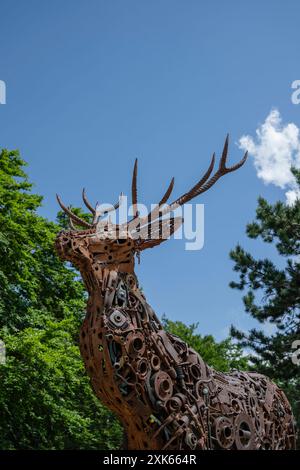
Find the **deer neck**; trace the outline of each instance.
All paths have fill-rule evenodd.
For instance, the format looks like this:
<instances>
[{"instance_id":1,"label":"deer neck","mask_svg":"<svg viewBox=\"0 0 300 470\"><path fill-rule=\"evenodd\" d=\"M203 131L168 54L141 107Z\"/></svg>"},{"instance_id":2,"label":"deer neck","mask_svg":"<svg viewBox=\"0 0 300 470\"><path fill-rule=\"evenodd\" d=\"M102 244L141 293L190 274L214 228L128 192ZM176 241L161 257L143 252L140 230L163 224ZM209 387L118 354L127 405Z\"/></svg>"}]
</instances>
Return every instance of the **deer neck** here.
<instances>
[{"instance_id":1,"label":"deer neck","mask_svg":"<svg viewBox=\"0 0 300 470\"><path fill-rule=\"evenodd\" d=\"M136 362L141 369L142 383L146 382L150 364L157 355L155 351L149 350L145 364L146 345L150 343L153 334L163 330L161 324L139 288L137 278L133 270L128 272L118 268L110 269L104 267L97 270L97 277L93 276L91 272L84 272L83 277L89 292L86 317L83 323L80 334L80 350L95 393L102 402L117 415L122 422L126 431L129 448L146 448L149 443L149 427L154 426L148 423L150 417L153 413L153 404L140 396L139 386L131 386L135 379L132 367ZM161 447L160 437L152 442L151 447L157 449ZM154 367L159 367L160 359L154 360Z\"/></svg>"},{"instance_id":2,"label":"deer neck","mask_svg":"<svg viewBox=\"0 0 300 470\"><path fill-rule=\"evenodd\" d=\"M95 393L102 402L119 417L123 424L128 438L128 447L132 449L162 449L166 433L157 431L164 428L171 410L169 406L174 406L174 413L179 403L185 404L187 391L183 365L189 363L195 376L207 378L206 366L199 356L182 341L166 332L139 287L137 278L134 272L117 269L110 269L106 267L97 271L97 278L91 273L85 272L84 279L89 291L87 314L81 329L80 346L82 356ZM175 383L178 390L174 404L168 402L175 392ZM196 402L189 413L193 416L196 409ZM203 424L196 424L204 435ZM183 421L191 418L183 415Z\"/></svg>"}]
</instances>

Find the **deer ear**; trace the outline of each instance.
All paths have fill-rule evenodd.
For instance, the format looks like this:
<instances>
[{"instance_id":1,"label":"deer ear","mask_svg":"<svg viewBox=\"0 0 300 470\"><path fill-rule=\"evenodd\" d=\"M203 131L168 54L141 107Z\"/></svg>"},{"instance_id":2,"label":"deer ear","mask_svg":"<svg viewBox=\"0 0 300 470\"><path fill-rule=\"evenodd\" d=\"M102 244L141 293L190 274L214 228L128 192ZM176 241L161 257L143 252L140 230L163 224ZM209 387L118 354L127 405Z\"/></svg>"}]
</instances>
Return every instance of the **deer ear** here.
<instances>
[{"instance_id":1,"label":"deer ear","mask_svg":"<svg viewBox=\"0 0 300 470\"><path fill-rule=\"evenodd\" d=\"M156 246L167 240L179 229L183 222L183 217L171 217L166 219L158 219L153 222L143 226L142 228L136 228L136 233L132 236L139 239L139 251Z\"/></svg>"}]
</instances>

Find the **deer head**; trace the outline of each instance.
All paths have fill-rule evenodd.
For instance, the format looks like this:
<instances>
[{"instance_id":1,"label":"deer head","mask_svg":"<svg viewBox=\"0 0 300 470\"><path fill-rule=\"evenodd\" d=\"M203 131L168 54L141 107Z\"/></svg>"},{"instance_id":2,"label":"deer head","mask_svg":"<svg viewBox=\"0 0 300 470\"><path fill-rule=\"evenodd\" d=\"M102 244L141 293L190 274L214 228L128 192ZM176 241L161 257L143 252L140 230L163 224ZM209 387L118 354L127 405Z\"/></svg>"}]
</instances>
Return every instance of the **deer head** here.
<instances>
[{"instance_id":1,"label":"deer head","mask_svg":"<svg viewBox=\"0 0 300 470\"><path fill-rule=\"evenodd\" d=\"M174 187L174 177L171 181L161 200L147 216L140 217L138 209L137 186L137 160L135 161L132 180L132 198L133 218L128 222L116 225L104 218L109 211L118 209L119 202L107 210L100 209L98 203L94 208L88 200L84 189L82 195L84 203L94 217L92 223L87 222L73 213L71 209L64 205L59 196L57 195L58 202L63 211L68 215L70 223L70 230L61 232L58 236L56 242L57 251L60 257L71 262L79 268L81 272L86 272L89 266L93 265L94 269L112 269L125 272L133 272L134 266L134 257L144 250L158 245L168 238L179 228L183 221L182 217L170 216L176 209L211 188L221 176L239 169L245 162L247 158L247 151L241 161L230 167L226 167L229 139L227 135L217 171L212 175L215 162L215 154L213 154L210 164L206 172L198 182L188 191L170 204L166 204Z\"/></svg>"}]
</instances>

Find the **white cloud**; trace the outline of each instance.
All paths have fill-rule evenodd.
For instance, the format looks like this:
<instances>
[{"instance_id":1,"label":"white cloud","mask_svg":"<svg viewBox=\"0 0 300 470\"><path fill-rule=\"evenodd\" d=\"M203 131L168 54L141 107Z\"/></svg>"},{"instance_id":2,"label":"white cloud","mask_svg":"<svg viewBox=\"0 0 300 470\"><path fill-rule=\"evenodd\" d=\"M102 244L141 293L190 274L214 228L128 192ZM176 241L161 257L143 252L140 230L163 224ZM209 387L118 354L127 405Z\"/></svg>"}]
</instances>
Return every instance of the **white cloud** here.
<instances>
[{"instance_id":1,"label":"white cloud","mask_svg":"<svg viewBox=\"0 0 300 470\"><path fill-rule=\"evenodd\" d=\"M257 176L263 180L266 184L273 184L285 190L286 200L289 205L293 204L297 198L300 198L300 192L297 186L295 178L290 169L292 165L300 169L300 129L293 123L283 124L280 113L277 109L272 109L264 123L257 128L256 133L256 138L246 135L242 136L239 141L239 147L244 150L248 150L249 154L254 157L254 164L257 171Z\"/></svg>"}]
</instances>

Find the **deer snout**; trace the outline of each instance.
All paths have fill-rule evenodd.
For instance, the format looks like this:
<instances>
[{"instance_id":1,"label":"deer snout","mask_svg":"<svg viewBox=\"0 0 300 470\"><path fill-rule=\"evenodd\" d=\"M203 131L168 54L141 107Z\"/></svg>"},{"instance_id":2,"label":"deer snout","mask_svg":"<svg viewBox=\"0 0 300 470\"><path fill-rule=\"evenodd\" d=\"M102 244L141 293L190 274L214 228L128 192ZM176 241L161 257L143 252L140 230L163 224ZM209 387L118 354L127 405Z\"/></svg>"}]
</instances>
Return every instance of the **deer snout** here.
<instances>
[{"instance_id":1,"label":"deer snout","mask_svg":"<svg viewBox=\"0 0 300 470\"><path fill-rule=\"evenodd\" d=\"M61 231L58 235L55 241L55 248L58 255L61 259L66 260L64 259L69 259L68 255L69 255L72 248L71 238L70 237L68 233L69 232Z\"/></svg>"}]
</instances>

